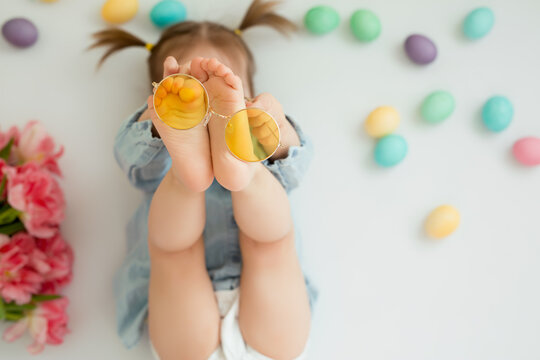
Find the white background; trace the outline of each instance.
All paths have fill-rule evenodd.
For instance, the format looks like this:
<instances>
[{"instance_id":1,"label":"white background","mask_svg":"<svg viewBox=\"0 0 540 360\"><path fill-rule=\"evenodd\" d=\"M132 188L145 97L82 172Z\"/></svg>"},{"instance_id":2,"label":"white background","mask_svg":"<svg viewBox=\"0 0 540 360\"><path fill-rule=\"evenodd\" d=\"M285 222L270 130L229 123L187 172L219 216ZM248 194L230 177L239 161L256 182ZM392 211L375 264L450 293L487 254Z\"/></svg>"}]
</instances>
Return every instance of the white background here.
<instances>
[{"instance_id":1,"label":"white background","mask_svg":"<svg viewBox=\"0 0 540 360\"><path fill-rule=\"evenodd\" d=\"M321 291L313 328L311 359L540 359L540 168L523 168L512 159L510 151L513 142L523 136L540 136L539 95L540 89L539 1L399 0L332 1L342 17L340 28L325 37L314 37L303 31L287 40L267 29L246 31L245 38L255 53L259 70L255 80L258 90L272 92L315 142L316 156L305 182L296 195L302 202L301 212L306 260ZM146 338L134 349L125 351L116 335L112 278L124 254L124 226L141 199L117 167L112 154L113 139L121 121L146 100L148 85L145 49L130 49L110 59L98 73L94 69L101 52L86 52L91 33L105 26L99 15L102 1L62 0L50 5L34 0L1 0L0 22L21 14L33 20L41 31L37 45L21 51L0 40L0 122L3 128L35 118L41 120L67 151L60 164L65 174L62 184L68 205L62 232L75 248L74 281L67 290L71 332L60 347L47 347L40 359L148 359L150 355ZM396 107L403 117L398 133L406 137L410 151L404 162L392 169L379 169L372 160L374 141L363 132L363 120L374 107L386 104ZM213 19L235 28L249 1L185 0L190 19ZM424 238L421 225L432 208L444 203L451 203L461 211L462 223L453 235L439 242ZM508 95L515 107L514 121L506 131L494 135L481 125L480 113L483 103L494 94ZM418 106L429 91L447 89L456 97L457 109L446 122L434 126L421 123ZM360 6L377 12L384 28L379 39L369 45L356 42L348 29L348 17ZM487 37L472 43L460 34L460 25L467 12L480 5L490 5L496 14L496 25ZM415 66L405 56L401 46L407 35L417 32L426 34L436 42L440 54L434 63L425 67ZM123 27L154 43L160 35L147 18L154 0L142 0L138 16ZM24 348L31 341L27 336L14 344L0 344L0 359L30 359ZM288 1L280 10L301 25L303 15L316 1Z\"/></svg>"}]
</instances>

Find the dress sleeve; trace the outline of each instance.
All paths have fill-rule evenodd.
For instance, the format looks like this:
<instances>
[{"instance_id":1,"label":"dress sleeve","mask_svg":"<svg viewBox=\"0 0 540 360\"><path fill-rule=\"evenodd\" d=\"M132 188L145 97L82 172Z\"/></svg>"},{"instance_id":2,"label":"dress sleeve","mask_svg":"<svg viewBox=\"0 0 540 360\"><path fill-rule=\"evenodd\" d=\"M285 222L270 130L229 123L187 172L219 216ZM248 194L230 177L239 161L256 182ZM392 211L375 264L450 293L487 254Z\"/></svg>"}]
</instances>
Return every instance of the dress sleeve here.
<instances>
[{"instance_id":1,"label":"dress sleeve","mask_svg":"<svg viewBox=\"0 0 540 360\"><path fill-rule=\"evenodd\" d=\"M151 120L137 121L142 113L147 109L146 103L132 115L123 122L115 138L114 147L114 154L117 162L126 175L130 183L137 188L146 192L154 192L169 169L171 164L171 160L167 150L160 138L153 137Z\"/></svg>"},{"instance_id":2,"label":"dress sleeve","mask_svg":"<svg viewBox=\"0 0 540 360\"><path fill-rule=\"evenodd\" d=\"M298 186L308 168L313 156L313 145L310 139L304 134L299 125L288 116L287 119L296 131L300 140L300 146L289 146L287 157L273 161L269 159L263 161L263 165L280 181L286 192L290 192Z\"/></svg>"}]
</instances>

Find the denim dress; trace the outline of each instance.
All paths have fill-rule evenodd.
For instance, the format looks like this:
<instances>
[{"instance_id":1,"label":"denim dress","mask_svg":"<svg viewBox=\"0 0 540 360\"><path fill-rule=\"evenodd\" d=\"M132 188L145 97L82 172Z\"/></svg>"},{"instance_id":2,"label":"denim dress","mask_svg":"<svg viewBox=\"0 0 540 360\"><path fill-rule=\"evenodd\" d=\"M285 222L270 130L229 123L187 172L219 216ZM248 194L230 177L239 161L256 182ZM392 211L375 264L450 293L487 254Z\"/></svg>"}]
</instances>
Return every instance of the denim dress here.
<instances>
[{"instance_id":1,"label":"denim dress","mask_svg":"<svg viewBox=\"0 0 540 360\"><path fill-rule=\"evenodd\" d=\"M161 139L153 137L151 132L152 124L150 120L137 121L148 106L144 105L131 116L123 122L115 138L114 153L116 160L132 185L143 192L143 200L126 226L127 254L114 279L117 315L117 331L124 345L129 349L137 344L143 332L147 317L148 303L148 291L150 268L150 258L147 244L148 228L147 224L150 204L155 191L171 165L171 159ZM215 291L234 289L239 286L241 270L241 256L238 239L238 228L234 219L230 192L215 180L205 192L207 217L203 235L204 239L206 266ZM300 138L300 146L289 147L287 157L274 161L265 160L263 164L280 182L288 194L297 187L311 160L313 153L312 143L303 133L297 124L287 117ZM312 310L317 296L317 291L306 275L304 277ZM297 252L302 265L300 233L295 225L295 239ZM295 216L294 204L291 204L293 220Z\"/></svg>"}]
</instances>

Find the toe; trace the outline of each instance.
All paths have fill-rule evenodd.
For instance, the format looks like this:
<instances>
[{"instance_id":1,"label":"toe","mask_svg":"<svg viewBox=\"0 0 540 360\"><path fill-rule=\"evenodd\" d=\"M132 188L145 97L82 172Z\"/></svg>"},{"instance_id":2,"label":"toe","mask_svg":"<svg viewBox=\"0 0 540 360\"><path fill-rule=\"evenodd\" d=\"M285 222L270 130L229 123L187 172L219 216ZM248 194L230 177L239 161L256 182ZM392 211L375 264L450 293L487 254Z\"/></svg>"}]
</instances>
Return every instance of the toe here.
<instances>
[{"instance_id":1,"label":"toe","mask_svg":"<svg viewBox=\"0 0 540 360\"><path fill-rule=\"evenodd\" d=\"M171 91L174 80L173 77L168 77L163 80L162 85L168 93L169 92Z\"/></svg>"},{"instance_id":2,"label":"toe","mask_svg":"<svg viewBox=\"0 0 540 360\"><path fill-rule=\"evenodd\" d=\"M163 77L165 77L174 74L178 72L179 65L177 61L174 57L170 56L169 56L165 59L164 64L164 70Z\"/></svg>"},{"instance_id":3,"label":"toe","mask_svg":"<svg viewBox=\"0 0 540 360\"><path fill-rule=\"evenodd\" d=\"M184 84L184 78L182 77L176 77L173 82L172 86L171 91L173 94L178 94L180 90Z\"/></svg>"},{"instance_id":4,"label":"toe","mask_svg":"<svg viewBox=\"0 0 540 360\"><path fill-rule=\"evenodd\" d=\"M200 81L204 82L208 80L208 76L207 72L203 69L202 64L202 63L204 59L201 57L197 57L191 60L191 74Z\"/></svg>"}]
</instances>

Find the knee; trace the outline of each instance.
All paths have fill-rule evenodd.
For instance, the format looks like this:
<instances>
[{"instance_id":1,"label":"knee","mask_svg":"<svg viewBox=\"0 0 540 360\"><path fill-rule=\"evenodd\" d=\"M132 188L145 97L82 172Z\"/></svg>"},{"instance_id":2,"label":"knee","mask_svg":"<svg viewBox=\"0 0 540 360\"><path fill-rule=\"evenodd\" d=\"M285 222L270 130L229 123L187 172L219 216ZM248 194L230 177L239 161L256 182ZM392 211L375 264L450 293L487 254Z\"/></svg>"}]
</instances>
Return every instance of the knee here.
<instances>
[{"instance_id":1,"label":"knee","mask_svg":"<svg viewBox=\"0 0 540 360\"><path fill-rule=\"evenodd\" d=\"M253 239L242 233L239 236L240 243L244 261L253 262L259 265L270 265L278 263L283 259L291 255L291 253L295 253L294 231L292 228L285 236L273 241L258 241Z\"/></svg>"},{"instance_id":2,"label":"knee","mask_svg":"<svg viewBox=\"0 0 540 360\"><path fill-rule=\"evenodd\" d=\"M186 236L171 238L150 236L149 234L148 239L149 248L162 253L168 253L189 252L193 250L198 242L203 240L200 235Z\"/></svg>"}]
</instances>

